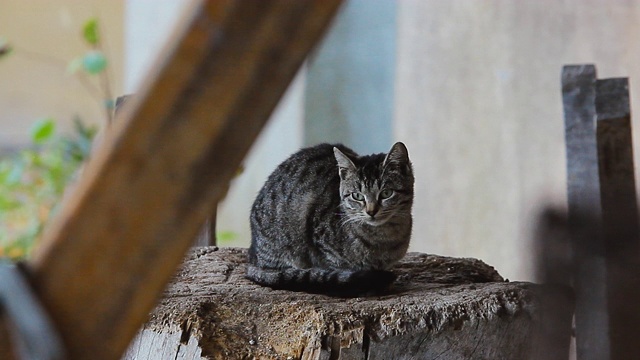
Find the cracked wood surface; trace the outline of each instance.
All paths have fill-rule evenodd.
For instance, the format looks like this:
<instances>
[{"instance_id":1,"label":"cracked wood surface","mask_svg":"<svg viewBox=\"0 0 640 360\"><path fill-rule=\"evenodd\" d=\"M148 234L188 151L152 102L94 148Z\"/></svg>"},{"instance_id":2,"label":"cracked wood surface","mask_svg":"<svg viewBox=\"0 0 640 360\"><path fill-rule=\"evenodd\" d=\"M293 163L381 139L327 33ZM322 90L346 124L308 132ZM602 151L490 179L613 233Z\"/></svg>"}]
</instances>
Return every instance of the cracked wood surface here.
<instances>
[{"instance_id":1,"label":"cracked wood surface","mask_svg":"<svg viewBox=\"0 0 640 360\"><path fill-rule=\"evenodd\" d=\"M383 359L567 359L573 302L567 289L519 282L507 282L491 267L478 260L453 258L411 252L394 269L400 276L387 295L347 299L270 289L253 284L244 278L246 249L209 247L195 249L189 256L148 321L128 350L125 359Z\"/></svg>"}]
</instances>

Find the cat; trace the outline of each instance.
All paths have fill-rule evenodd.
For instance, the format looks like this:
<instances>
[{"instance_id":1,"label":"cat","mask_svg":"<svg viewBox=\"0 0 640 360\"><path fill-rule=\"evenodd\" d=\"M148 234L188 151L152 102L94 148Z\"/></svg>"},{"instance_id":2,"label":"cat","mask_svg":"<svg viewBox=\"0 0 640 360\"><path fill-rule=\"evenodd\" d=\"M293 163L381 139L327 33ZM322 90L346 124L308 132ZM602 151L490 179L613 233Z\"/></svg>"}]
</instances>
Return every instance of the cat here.
<instances>
[{"instance_id":1,"label":"cat","mask_svg":"<svg viewBox=\"0 0 640 360\"><path fill-rule=\"evenodd\" d=\"M279 289L349 296L381 292L397 278L389 269L406 254L411 236L414 175L407 149L403 143L397 141L388 153L360 156L344 145L322 144L300 150L279 165L269 177L257 196L251 209L250 220L252 239L248 254L247 278L261 285Z\"/></svg>"}]
</instances>

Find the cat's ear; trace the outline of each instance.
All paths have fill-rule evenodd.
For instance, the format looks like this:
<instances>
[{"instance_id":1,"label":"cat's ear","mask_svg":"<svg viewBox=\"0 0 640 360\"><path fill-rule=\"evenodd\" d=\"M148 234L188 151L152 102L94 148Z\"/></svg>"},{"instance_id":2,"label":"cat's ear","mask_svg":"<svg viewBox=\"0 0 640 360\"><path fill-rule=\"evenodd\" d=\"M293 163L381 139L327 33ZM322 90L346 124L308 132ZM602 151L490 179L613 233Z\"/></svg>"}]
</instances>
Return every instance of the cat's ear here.
<instances>
[{"instance_id":1,"label":"cat's ear","mask_svg":"<svg viewBox=\"0 0 640 360\"><path fill-rule=\"evenodd\" d=\"M409 163L408 151L405 145L401 142L396 142L391 149L385 158L384 163L383 161L383 166L387 166L387 165L392 163L400 165Z\"/></svg>"},{"instance_id":2,"label":"cat's ear","mask_svg":"<svg viewBox=\"0 0 640 360\"><path fill-rule=\"evenodd\" d=\"M336 147L332 148L338 165L340 178L345 180L346 174L350 171L355 171L356 168L351 159L350 159Z\"/></svg>"}]
</instances>

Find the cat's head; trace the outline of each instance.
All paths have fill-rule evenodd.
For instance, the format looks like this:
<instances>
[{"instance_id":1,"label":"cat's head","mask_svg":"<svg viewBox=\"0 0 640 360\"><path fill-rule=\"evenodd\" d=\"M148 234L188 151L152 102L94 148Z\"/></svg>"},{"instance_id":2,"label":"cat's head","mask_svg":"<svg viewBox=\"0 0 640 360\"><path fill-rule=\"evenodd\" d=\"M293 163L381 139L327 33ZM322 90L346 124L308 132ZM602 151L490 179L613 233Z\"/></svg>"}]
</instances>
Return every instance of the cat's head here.
<instances>
[{"instance_id":1,"label":"cat's head","mask_svg":"<svg viewBox=\"0 0 640 360\"><path fill-rule=\"evenodd\" d=\"M414 179L413 172L407 149L403 143L397 142L392 147L388 154L380 154L350 158L334 146L334 152L337 162L340 179L340 185L341 205L347 217L346 221L377 226L384 224L391 220L396 221L410 221L414 193L413 192Z\"/></svg>"}]
</instances>

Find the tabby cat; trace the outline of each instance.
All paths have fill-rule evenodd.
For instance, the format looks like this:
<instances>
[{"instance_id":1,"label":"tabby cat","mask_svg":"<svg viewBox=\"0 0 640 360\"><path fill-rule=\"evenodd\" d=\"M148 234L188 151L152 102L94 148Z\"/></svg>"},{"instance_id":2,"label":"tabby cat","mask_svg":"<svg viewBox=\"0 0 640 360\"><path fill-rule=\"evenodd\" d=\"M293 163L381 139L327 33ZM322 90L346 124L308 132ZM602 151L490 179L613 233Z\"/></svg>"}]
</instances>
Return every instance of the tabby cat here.
<instances>
[{"instance_id":1,"label":"tabby cat","mask_svg":"<svg viewBox=\"0 0 640 360\"><path fill-rule=\"evenodd\" d=\"M267 180L253 204L250 217L252 240L249 252L248 278L257 283L271 288L350 296L378 292L386 288L395 280L395 276L389 269L406 254L411 235L414 176L407 149L402 142L395 143L389 153L360 156L350 149L342 145L323 144L301 150L280 164Z\"/></svg>"}]
</instances>

